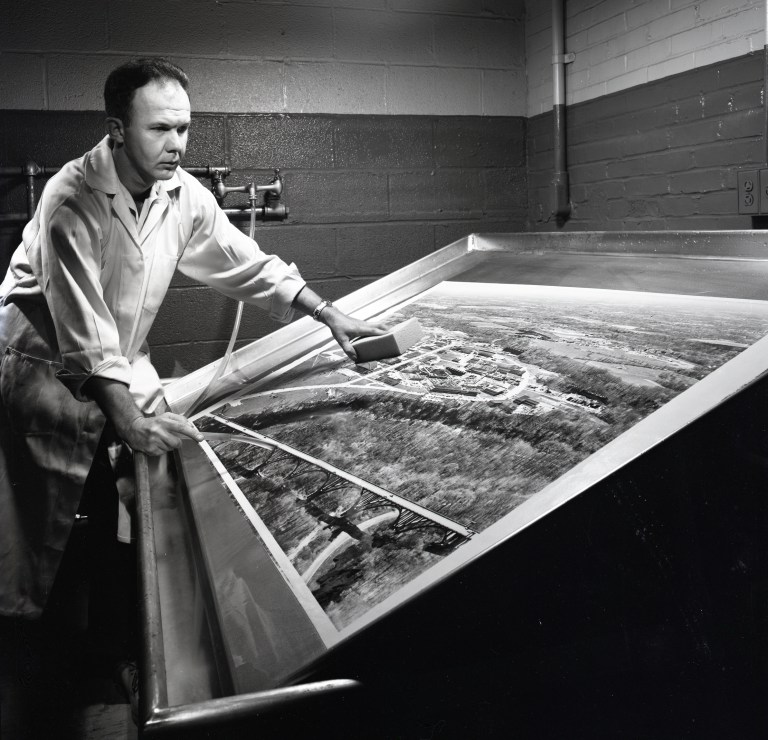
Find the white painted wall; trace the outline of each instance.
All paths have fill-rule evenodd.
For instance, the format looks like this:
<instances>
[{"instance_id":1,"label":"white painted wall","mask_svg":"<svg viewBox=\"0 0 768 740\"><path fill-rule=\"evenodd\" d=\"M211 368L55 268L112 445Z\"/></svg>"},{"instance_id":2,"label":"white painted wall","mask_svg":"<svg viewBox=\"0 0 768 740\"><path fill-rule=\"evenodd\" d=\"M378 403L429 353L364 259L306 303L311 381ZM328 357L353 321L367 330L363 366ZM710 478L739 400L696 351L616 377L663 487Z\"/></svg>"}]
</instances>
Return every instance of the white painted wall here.
<instances>
[{"instance_id":1,"label":"white painted wall","mask_svg":"<svg viewBox=\"0 0 768 740\"><path fill-rule=\"evenodd\" d=\"M193 83L192 104L196 111L481 115L519 116L526 113L524 0L68 0L6 1L0 14L0 109L102 110L102 86L110 68L135 55L167 55L187 70Z\"/></svg>"},{"instance_id":2,"label":"white painted wall","mask_svg":"<svg viewBox=\"0 0 768 740\"><path fill-rule=\"evenodd\" d=\"M566 30L565 52L575 52L576 60L567 66L566 83L568 105L592 99L675 74L762 49L764 44L764 0L565 0ZM547 0L526 0L526 34L528 89L527 116L533 116L552 108L551 24L551 3Z\"/></svg>"}]
</instances>

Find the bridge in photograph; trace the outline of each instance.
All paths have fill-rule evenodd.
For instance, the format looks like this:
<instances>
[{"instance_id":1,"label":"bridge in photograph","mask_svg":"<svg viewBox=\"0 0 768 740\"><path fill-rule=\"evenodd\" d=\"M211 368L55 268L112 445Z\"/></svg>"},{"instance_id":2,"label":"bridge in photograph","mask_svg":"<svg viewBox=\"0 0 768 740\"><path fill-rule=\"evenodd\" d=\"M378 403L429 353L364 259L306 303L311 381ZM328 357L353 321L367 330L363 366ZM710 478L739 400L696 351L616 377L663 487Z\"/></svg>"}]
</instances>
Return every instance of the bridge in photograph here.
<instances>
[{"instance_id":1,"label":"bridge in photograph","mask_svg":"<svg viewBox=\"0 0 768 740\"><path fill-rule=\"evenodd\" d=\"M305 453L215 414L210 414L211 418L238 432L237 440L250 443L265 449L268 453L264 460L249 470L260 475L265 469L280 463L287 463L289 468L285 478L295 478L314 468L323 472L324 478L319 486L305 496L307 502L333 491L356 487L360 489L361 493L356 503L342 514L346 518L355 513L385 507L395 509L398 513L391 527L398 533L429 527L436 528L443 532L442 546L450 547L470 538L476 533L462 525L429 509ZM231 439L232 435L221 435L206 433L207 438L214 440L218 437Z\"/></svg>"}]
</instances>

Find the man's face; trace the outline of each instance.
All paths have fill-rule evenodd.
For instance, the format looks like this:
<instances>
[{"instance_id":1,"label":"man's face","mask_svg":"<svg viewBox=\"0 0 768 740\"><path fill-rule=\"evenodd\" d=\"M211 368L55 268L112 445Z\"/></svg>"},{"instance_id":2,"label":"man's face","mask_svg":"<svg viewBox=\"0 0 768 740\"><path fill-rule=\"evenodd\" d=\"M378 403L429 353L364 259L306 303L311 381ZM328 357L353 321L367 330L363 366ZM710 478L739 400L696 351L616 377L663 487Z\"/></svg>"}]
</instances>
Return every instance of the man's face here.
<instances>
[{"instance_id":1,"label":"man's face","mask_svg":"<svg viewBox=\"0 0 768 740\"><path fill-rule=\"evenodd\" d=\"M168 180L173 176L186 150L188 132L191 119L189 97L176 80L154 80L135 91L131 106L130 123L126 126L120 126L118 134L112 137L122 145L119 154L118 176L132 193L140 192L152 186L156 180Z\"/></svg>"}]
</instances>

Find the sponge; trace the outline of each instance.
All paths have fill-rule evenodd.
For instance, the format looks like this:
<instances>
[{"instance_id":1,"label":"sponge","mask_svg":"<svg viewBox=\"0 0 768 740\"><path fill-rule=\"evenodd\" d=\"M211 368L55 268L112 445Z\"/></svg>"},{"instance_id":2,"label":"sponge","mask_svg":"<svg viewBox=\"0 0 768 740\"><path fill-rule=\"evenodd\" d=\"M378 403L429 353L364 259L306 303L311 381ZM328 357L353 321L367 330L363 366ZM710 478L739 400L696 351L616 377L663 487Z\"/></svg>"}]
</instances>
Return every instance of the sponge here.
<instances>
[{"instance_id":1,"label":"sponge","mask_svg":"<svg viewBox=\"0 0 768 740\"><path fill-rule=\"evenodd\" d=\"M358 338L351 341L357 356L357 363L369 362L398 356L415 344L423 337L423 331L416 318L411 318L395 326L383 335Z\"/></svg>"}]
</instances>

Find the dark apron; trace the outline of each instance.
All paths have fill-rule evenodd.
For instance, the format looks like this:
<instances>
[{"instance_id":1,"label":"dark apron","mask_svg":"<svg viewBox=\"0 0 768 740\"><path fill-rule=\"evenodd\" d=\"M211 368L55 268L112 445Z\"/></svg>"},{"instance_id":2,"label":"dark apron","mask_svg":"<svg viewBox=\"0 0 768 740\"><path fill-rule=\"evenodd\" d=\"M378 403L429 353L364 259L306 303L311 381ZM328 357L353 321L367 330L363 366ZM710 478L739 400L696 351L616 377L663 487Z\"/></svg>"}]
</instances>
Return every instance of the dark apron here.
<instances>
[{"instance_id":1,"label":"dark apron","mask_svg":"<svg viewBox=\"0 0 768 740\"><path fill-rule=\"evenodd\" d=\"M50 593L78 508L83 489L105 422L105 417L95 402L79 402L55 376L61 364L52 321L45 298L21 298L0 308L0 479L0 615L39 617Z\"/></svg>"}]
</instances>

